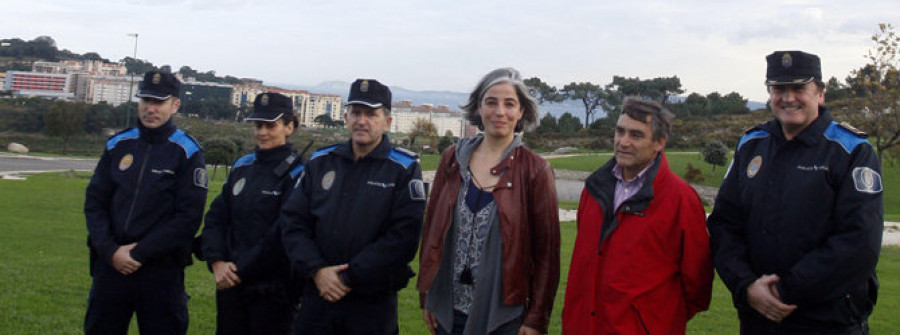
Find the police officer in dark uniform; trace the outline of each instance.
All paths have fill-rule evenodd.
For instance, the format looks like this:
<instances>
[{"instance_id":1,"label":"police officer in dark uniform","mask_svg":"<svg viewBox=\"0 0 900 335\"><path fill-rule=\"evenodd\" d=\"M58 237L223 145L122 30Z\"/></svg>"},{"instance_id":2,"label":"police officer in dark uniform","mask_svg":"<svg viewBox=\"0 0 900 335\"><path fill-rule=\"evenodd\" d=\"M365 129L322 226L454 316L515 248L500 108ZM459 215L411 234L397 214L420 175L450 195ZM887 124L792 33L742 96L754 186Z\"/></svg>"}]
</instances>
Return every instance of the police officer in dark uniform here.
<instances>
[{"instance_id":1,"label":"police officer in dark uniform","mask_svg":"<svg viewBox=\"0 0 900 335\"><path fill-rule=\"evenodd\" d=\"M142 334L185 334L188 326L187 295L184 288L184 267L191 263L190 252L193 239L200 225L207 194L207 177L202 150L196 141L173 124L172 117L181 105L178 96L180 83L174 74L152 71L145 74L139 93L139 121L136 128L124 130L109 139L86 191L85 211L91 254L91 273L93 278L84 325L86 334L126 334L133 314L137 314L138 326Z\"/></svg>"},{"instance_id":2,"label":"police officer in dark uniform","mask_svg":"<svg viewBox=\"0 0 900 335\"><path fill-rule=\"evenodd\" d=\"M275 224L282 206L292 191L295 181L304 167L301 159L287 139L297 127L291 98L277 93L261 93L254 100L254 112L245 120L255 122L254 134L257 145L255 151L240 158L235 162L220 194L210 206L202 233L203 253L216 280L217 334L290 334L295 313L298 291L290 277L289 264L281 246L280 231Z\"/></svg>"},{"instance_id":3,"label":"police officer in dark uniform","mask_svg":"<svg viewBox=\"0 0 900 335\"><path fill-rule=\"evenodd\" d=\"M397 291L405 287L413 274L408 264L415 256L424 212L425 192L416 154L403 149L392 147L386 133L391 125L391 93L389 88L374 80L359 79L352 84L345 121L351 137L349 142L320 149L312 155L279 219L283 232L284 247L297 275L307 280L295 329L295 334L398 334L397 313Z\"/></svg>"},{"instance_id":4,"label":"police officer in dark uniform","mask_svg":"<svg viewBox=\"0 0 900 335\"><path fill-rule=\"evenodd\" d=\"M800 51L777 51L767 57L767 84L775 119L750 129L740 140L731 164L717 196L713 212L707 220L717 271L731 293L740 318L742 334L778 333L783 334L868 334L867 319L875 305L878 285L875 270L881 246L883 226L883 189L879 163L872 146L862 133L847 125L835 122L824 105L824 94L819 57Z\"/></svg>"}]
</instances>

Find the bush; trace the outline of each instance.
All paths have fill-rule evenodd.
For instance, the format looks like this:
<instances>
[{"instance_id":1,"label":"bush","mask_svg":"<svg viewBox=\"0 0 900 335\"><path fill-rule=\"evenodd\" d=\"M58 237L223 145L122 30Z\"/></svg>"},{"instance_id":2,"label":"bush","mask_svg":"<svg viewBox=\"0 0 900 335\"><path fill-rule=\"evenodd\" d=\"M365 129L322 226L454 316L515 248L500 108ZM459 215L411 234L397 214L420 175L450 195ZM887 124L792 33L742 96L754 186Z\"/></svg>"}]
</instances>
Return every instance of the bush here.
<instances>
[{"instance_id":1,"label":"bush","mask_svg":"<svg viewBox=\"0 0 900 335\"><path fill-rule=\"evenodd\" d=\"M684 175L684 180L691 184L697 184L702 183L705 179L703 176L702 171L698 168L694 167L692 164L688 163L686 167L686 171Z\"/></svg>"}]
</instances>

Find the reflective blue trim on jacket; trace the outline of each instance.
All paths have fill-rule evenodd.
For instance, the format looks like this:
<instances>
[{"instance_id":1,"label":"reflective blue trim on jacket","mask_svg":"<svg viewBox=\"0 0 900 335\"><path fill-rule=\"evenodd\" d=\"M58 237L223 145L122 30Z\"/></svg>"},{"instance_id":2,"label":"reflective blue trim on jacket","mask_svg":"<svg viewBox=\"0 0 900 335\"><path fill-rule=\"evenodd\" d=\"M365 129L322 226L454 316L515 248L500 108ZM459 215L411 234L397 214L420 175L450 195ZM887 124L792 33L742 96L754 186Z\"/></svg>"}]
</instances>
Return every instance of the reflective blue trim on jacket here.
<instances>
[{"instance_id":1,"label":"reflective blue trim on jacket","mask_svg":"<svg viewBox=\"0 0 900 335\"><path fill-rule=\"evenodd\" d=\"M194 139L181 130L177 128L172 134L169 138L170 141L177 144L182 147L185 151L186 157L190 158L201 149Z\"/></svg>"},{"instance_id":2,"label":"reflective blue trim on jacket","mask_svg":"<svg viewBox=\"0 0 900 335\"><path fill-rule=\"evenodd\" d=\"M755 139L765 138L765 137L769 136L769 133L765 131L760 129L750 131L741 138L737 147L737 150L740 150L741 146L748 141Z\"/></svg>"},{"instance_id":3,"label":"reflective blue trim on jacket","mask_svg":"<svg viewBox=\"0 0 900 335\"><path fill-rule=\"evenodd\" d=\"M106 144L106 149L109 150L113 149L120 141L130 139L137 139L140 134L139 130L136 128L132 128L115 135L108 140Z\"/></svg>"},{"instance_id":4,"label":"reflective blue trim on jacket","mask_svg":"<svg viewBox=\"0 0 900 335\"><path fill-rule=\"evenodd\" d=\"M297 179L301 172L305 169L305 165L303 164L298 164L297 166L292 169L290 173L292 178L293 179Z\"/></svg>"},{"instance_id":5,"label":"reflective blue trim on jacket","mask_svg":"<svg viewBox=\"0 0 900 335\"><path fill-rule=\"evenodd\" d=\"M310 157L310 161L317 158L328 154L335 150L339 145L334 145L330 146L319 149L313 153Z\"/></svg>"},{"instance_id":6,"label":"reflective blue trim on jacket","mask_svg":"<svg viewBox=\"0 0 900 335\"><path fill-rule=\"evenodd\" d=\"M235 169L244 166L252 164L256 159L256 154L254 153L250 153L239 158L233 165L232 169Z\"/></svg>"},{"instance_id":7,"label":"reflective blue trim on jacket","mask_svg":"<svg viewBox=\"0 0 900 335\"><path fill-rule=\"evenodd\" d=\"M399 164L405 168L409 168L412 164L416 162L416 158L405 153L392 148L388 155L388 157L390 160Z\"/></svg>"},{"instance_id":8,"label":"reflective blue trim on jacket","mask_svg":"<svg viewBox=\"0 0 900 335\"><path fill-rule=\"evenodd\" d=\"M869 144L869 142L864 138L857 135L843 127L833 120L825 130L824 135L828 140L839 143L848 154L852 152L858 145L865 144Z\"/></svg>"}]
</instances>

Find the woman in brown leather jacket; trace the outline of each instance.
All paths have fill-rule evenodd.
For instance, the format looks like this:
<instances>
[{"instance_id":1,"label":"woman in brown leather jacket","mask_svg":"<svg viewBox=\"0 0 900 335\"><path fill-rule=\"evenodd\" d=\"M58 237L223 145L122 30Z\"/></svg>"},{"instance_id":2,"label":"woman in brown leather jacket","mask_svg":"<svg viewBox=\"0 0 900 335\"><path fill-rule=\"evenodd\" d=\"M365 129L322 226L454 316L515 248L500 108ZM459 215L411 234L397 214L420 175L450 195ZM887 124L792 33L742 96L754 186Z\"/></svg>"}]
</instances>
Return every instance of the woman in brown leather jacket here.
<instances>
[{"instance_id":1,"label":"woman in brown leather jacket","mask_svg":"<svg viewBox=\"0 0 900 335\"><path fill-rule=\"evenodd\" d=\"M463 139L456 145L445 150L434 179L432 197L427 206L420 255L420 273L417 286L426 325L433 334L535 334L546 333L559 276L559 232L558 209L553 170L548 163L523 145L520 132L534 128L538 122L537 102L529 95L518 71L511 68L500 68L485 75L471 94L468 103L462 107L468 120L484 132L475 137Z\"/></svg>"}]
</instances>

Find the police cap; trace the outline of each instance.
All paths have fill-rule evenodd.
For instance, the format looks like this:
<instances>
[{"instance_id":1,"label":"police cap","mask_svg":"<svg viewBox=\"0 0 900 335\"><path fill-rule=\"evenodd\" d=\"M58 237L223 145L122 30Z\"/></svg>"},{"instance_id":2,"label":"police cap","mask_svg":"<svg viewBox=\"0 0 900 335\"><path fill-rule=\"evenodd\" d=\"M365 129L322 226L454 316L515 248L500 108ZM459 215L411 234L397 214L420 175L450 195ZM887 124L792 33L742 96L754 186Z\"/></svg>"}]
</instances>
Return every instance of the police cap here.
<instances>
[{"instance_id":1,"label":"police cap","mask_svg":"<svg viewBox=\"0 0 900 335\"><path fill-rule=\"evenodd\" d=\"M277 120L285 114L293 113L293 104L291 98L279 93L262 93L257 95L254 101L254 106L253 113L244 120L249 121L259 121L272 122Z\"/></svg>"},{"instance_id":2,"label":"police cap","mask_svg":"<svg viewBox=\"0 0 900 335\"><path fill-rule=\"evenodd\" d=\"M383 107L387 110L390 110L392 95L390 89L376 80L372 79L358 79L352 84L347 104L348 105L358 104L367 106L375 109Z\"/></svg>"},{"instance_id":3,"label":"police cap","mask_svg":"<svg viewBox=\"0 0 900 335\"><path fill-rule=\"evenodd\" d=\"M162 72L157 70L145 73L143 81L140 84L140 88L136 96L140 98L150 98L160 100L165 100L178 95L180 90L181 82L176 78L174 74Z\"/></svg>"},{"instance_id":4,"label":"police cap","mask_svg":"<svg viewBox=\"0 0 900 335\"><path fill-rule=\"evenodd\" d=\"M766 81L767 86L775 85L804 84L812 81L815 79L822 81L821 67L820 60L818 56L800 51L776 51L766 57L767 64Z\"/></svg>"}]
</instances>

